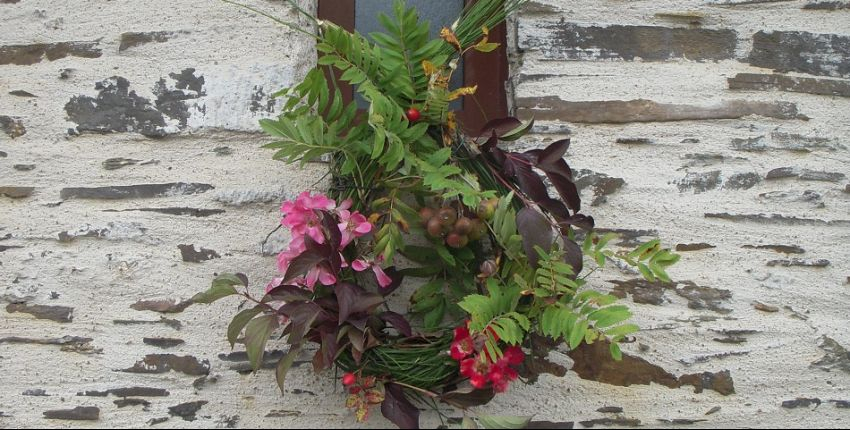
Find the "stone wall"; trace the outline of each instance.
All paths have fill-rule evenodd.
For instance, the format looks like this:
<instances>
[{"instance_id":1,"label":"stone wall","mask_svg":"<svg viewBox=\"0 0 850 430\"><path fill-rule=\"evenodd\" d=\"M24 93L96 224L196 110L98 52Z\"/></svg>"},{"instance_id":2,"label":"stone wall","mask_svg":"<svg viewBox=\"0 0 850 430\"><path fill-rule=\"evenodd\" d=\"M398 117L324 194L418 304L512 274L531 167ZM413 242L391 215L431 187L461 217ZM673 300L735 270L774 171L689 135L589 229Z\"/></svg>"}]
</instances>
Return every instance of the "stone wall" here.
<instances>
[{"instance_id":1,"label":"stone wall","mask_svg":"<svg viewBox=\"0 0 850 430\"><path fill-rule=\"evenodd\" d=\"M644 331L625 349L627 356L619 370L593 348L550 355L551 361L576 367L563 378L547 377L498 398L483 412L522 415L577 426L840 426L850 414L850 366L847 304L850 300L850 155L850 5L846 1L734 0L617 1L613 0L537 0L514 19L513 104L519 116L538 118L535 135L519 144L527 148L567 136L574 140L567 158L579 178L587 211L602 228L620 228L622 247L657 236L681 251L683 261L671 271L675 284L649 284L614 266L590 275L593 286L626 297ZM258 282L270 277L285 236L273 232L280 200L305 189L322 189L323 165L297 170L272 161L256 122L278 109L268 95L301 77L316 60L311 42L245 10L216 1L0 0L0 302L0 427L338 427L355 425L330 374L313 375L308 364L293 367L286 396L280 398L270 369L252 375L239 345L233 353L223 336L234 302L199 307L186 301L218 272L240 270ZM280 1L254 0L250 3L291 21L297 16ZM377 415L367 426L382 427L389 424ZM438 416L429 413L424 425L438 426Z\"/></svg>"},{"instance_id":2,"label":"stone wall","mask_svg":"<svg viewBox=\"0 0 850 430\"><path fill-rule=\"evenodd\" d=\"M627 377L613 375L596 363L593 348L570 354L579 361L566 379L544 381L545 387L530 389L553 393L539 417L610 424L663 426L695 423L694 427L835 426L848 419L850 368L847 303L850 298L850 168L850 4L845 1L733 0L625 1L578 0L574 1L538 0L516 18L514 84L517 115L538 119L536 142L543 143L566 136L573 140L566 159L577 173L587 211L601 228L619 228L624 246L656 236L682 253L681 262L671 272L675 285L652 284L639 280L639 275L612 267L592 275L593 283L628 299L644 332L627 348ZM605 406L622 407L622 413L606 413ZM686 385L698 376L703 390Z\"/></svg>"}]
</instances>

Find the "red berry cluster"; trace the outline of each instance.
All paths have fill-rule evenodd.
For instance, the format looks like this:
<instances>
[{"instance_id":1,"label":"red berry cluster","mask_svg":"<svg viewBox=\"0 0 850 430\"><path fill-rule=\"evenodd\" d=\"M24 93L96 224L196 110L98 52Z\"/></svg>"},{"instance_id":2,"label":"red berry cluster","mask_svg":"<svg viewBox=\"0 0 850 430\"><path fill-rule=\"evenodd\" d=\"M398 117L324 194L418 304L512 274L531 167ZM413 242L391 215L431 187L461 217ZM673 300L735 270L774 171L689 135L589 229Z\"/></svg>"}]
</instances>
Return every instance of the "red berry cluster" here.
<instances>
[{"instance_id":1,"label":"red berry cluster","mask_svg":"<svg viewBox=\"0 0 850 430\"><path fill-rule=\"evenodd\" d=\"M445 206L438 209L429 207L423 207L419 212L421 224L426 230L429 236L438 239L443 239L447 245L453 248L463 248L471 241L475 241L481 239L487 232L487 227L485 223L471 214L467 216L461 211L449 206Z\"/></svg>"},{"instance_id":2,"label":"red berry cluster","mask_svg":"<svg viewBox=\"0 0 850 430\"><path fill-rule=\"evenodd\" d=\"M514 366L520 365L524 359L524 354L520 346L509 346L504 350L501 358L493 360L483 348L483 342L477 342L466 326L460 326L454 330L454 340L451 346L450 354L453 359L460 362L460 372L462 376L469 378L471 384L478 389L484 389L488 383L492 383L493 390L498 393L506 392L510 382L517 379L518 374ZM476 344L482 345L476 350Z\"/></svg>"},{"instance_id":3,"label":"red berry cluster","mask_svg":"<svg viewBox=\"0 0 850 430\"><path fill-rule=\"evenodd\" d=\"M350 409L355 409L356 418L359 422L363 422L368 419L369 411L369 407L383 403L385 397L382 391L376 387L376 378L373 376L359 377L353 373L349 372L342 375L342 384L347 387L349 394L346 400L346 407Z\"/></svg>"}]
</instances>

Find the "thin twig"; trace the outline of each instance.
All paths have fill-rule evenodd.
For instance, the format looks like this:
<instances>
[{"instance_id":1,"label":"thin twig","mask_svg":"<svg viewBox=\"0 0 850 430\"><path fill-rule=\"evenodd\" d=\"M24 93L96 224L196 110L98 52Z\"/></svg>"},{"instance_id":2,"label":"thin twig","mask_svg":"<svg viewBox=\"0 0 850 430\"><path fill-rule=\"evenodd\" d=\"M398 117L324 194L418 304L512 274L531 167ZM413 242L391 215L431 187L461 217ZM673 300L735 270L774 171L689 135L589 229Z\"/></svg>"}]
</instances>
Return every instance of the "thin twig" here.
<instances>
[{"instance_id":1,"label":"thin twig","mask_svg":"<svg viewBox=\"0 0 850 430\"><path fill-rule=\"evenodd\" d=\"M282 20L276 17L265 12L248 5L247 5L230 0L220 0L220 1L237 6L241 7L263 16L291 29L304 34L318 40L319 38L313 33L305 30L291 23Z\"/></svg>"}]
</instances>

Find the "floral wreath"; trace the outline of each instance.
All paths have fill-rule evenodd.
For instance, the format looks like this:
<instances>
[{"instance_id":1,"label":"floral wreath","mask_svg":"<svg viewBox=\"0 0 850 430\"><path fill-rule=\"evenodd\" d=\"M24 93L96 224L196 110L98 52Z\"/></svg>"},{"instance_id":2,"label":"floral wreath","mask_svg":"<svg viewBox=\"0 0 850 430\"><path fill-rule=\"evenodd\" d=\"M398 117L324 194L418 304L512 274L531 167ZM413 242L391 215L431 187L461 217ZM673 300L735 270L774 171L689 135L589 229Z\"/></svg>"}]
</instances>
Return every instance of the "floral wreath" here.
<instances>
[{"instance_id":1,"label":"floral wreath","mask_svg":"<svg viewBox=\"0 0 850 430\"><path fill-rule=\"evenodd\" d=\"M383 415L401 428L419 428L419 404L436 406L439 401L463 410L486 403L522 376L524 382L534 382L540 373L564 374L544 359L549 351L562 344L572 349L583 343L606 342L614 359L621 359L619 344L639 328L627 322L632 313L614 297L586 287L585 260L601 268L607 260L618 260L637 268L647 280L670 281L665 269L680 258L653 240L630 252L614 252L605 247L614 234L596 235L592 217L580 213L581 199L564 156L571 141L559 139L545 148L513 153L498 145L521 138L532 126L513 117L490 120L475 139L463 135L449 103L461 97L474 97L476 86L449 89L450 78L466 51L492 52L499 45L488 41L488 31L527 0L481 0L466 8L451 28L443 28L438 39L429 39L429 25L400 0L394 4L394 17L378 16L387 32L370 34L373 41L326 21L319 21L291 3L315 24L316 33L278 21L317 40L318 64L299 84L275 94L283 99L283 113L276 119L261 120L263 130L278 140L265 146L276 150L274 158L294 164L326 157L331 160L332 185L326 194L305 192L281 205L281 225L291 233L289 245L277 258L281 275L267 284L263 295L254 297L243 274L220 274L210 289L193 297L194 302L209 303L227 296L238 296L250 304L235 315L226 332L231 345L243 342L254 371L262 364L265 346L274 334L290 346L276 366L275 376L282 393L287 372L299 354L310 352L315 372L335 367L342 371L341 382L348 393L346 404L362 422L378 404ZM339 80L351 84L369 105L363 113L355 102L345 103L335 78L325 78L339 72ZM478 425L501 428L524 426L529 420L477 415ZM393 293L411 290L409 309L391 310L386 300ZM549 181L558 197L551 197L543 178Z\"/></svg>"}]
</instances>

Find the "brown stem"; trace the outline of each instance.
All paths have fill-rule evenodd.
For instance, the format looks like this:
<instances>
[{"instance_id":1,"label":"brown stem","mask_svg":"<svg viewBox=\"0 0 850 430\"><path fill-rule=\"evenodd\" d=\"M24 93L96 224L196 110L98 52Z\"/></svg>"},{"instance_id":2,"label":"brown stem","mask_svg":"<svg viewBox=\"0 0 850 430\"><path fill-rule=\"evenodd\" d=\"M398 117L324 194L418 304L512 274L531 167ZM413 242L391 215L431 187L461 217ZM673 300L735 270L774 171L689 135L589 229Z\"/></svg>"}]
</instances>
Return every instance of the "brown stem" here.
<instances>
[{"instance_id":1,"label":"brown stem","mask_svg":"<svg viewBox=\"0 0 850 430\"><path fill-rule=\"evenodd\" d=\"M400 382L396 381L391 381L391 383L407 388L417 391L431 398L436 398L440 396L437 393L417 387Z\"/></svg>"}]
</instances>

